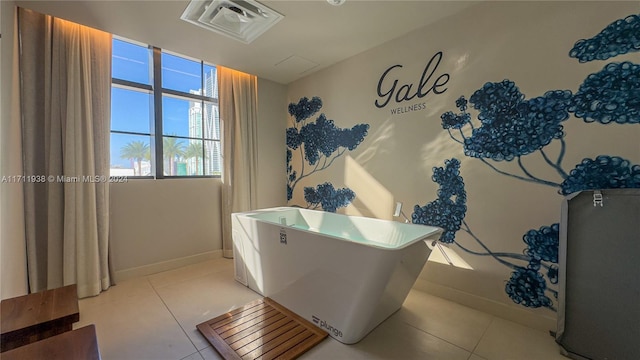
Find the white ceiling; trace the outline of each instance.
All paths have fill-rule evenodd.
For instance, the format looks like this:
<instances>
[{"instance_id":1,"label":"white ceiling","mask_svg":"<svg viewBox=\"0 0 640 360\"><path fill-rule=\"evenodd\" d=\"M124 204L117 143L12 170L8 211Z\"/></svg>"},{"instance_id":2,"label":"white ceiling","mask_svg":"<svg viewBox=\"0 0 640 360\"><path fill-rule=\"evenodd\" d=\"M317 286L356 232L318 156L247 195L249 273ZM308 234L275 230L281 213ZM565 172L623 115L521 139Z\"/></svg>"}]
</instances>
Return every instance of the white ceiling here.
<instances>
[{"instance_id":1,"label":"white ceiling","mask_svg":"<svg viewBox=\"0 0 640 360\"><path fill-rule=\"evenodd\" d=\"M260 2L282 14L286 17L250 44L245 44L180 20L181 15L190 0L169 1L165 0L145 1L133 1L94 0L90 1L15 1L20 6L110 32L116 35L146 43L189 56L250 73L279 83L286 84L374 47L453 14L477 3L473 1L434 1L348 0L341 6L330 5L326 0L264 0Z\"/></svg>"}]
</instances>

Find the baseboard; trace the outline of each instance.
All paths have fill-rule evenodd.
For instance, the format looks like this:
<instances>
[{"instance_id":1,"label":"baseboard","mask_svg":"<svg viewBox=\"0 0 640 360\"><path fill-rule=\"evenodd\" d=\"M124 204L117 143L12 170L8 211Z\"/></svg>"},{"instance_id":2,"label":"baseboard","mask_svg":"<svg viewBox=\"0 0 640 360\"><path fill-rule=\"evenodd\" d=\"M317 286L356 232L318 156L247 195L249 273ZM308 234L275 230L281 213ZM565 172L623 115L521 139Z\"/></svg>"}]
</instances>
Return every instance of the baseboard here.
<instances>
[{"instance_id":1,"label":"baseboard","mask_svg":"<svg viewBox=\"0 0 640 360\"><path fill-rule=\"evenodd\" d=\"M418 278L413 288L460 304L492 315L511 321L536 329L544 331L556 331L557 325L557 321L555 317L550 317L534 313L526 309L517 308L500 302L482 297L452 288L431 282L422 278Z\"/></svg>"},{"instance_id":2,"label":"baseboard","mask_svg":"<svg viewBox=\"0 0 640 360\"><path fill-rule=\"evenodd\" d=\"M215 250L208 252L189 256L160 262L122 270L118 270L114 272L115 283L129 279L153 274L174 269L185 266L213 259L222 258L223 250Z\"/></svg>"}]
</instances>

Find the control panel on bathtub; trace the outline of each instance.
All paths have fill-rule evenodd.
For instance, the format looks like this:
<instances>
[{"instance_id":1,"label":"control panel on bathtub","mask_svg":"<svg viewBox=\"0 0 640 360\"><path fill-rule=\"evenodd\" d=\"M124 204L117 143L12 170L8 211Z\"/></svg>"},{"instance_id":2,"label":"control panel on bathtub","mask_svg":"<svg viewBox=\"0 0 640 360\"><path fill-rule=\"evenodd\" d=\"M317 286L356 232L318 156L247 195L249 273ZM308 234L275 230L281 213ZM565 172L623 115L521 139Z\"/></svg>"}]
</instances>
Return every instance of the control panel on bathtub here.
<instances>
[{"instance_id":1,"label":"control panel on bathtub","mask_svg":"<svg viewBox=\"0 0 640 360\"><path fill-rule=\"evenodd\" d=\"M285 230L283 229L281 229L280 232L280 243L286 245L287 243L287 235Z\"/></svg>"}]
</instances>

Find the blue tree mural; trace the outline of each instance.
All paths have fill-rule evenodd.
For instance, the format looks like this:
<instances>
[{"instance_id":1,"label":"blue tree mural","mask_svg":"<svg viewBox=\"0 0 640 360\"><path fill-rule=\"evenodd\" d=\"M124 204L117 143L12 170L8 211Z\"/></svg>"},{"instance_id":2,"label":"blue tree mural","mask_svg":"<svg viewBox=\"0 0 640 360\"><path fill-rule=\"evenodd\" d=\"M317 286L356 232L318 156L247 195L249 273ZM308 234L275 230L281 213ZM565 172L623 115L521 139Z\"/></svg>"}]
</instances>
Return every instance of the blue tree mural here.
<instances>
[{"instance_id":1,"label":"blue tree mural","mask_svg":"<svg viewBox=\"0 0 640 360\"><path fill-rule=\"evenodd\" d=\"M580 87L578 91L573 97L569 111L573 112L576 117L581 118L586 122L598 122L604 124L614 123L623 124L640 124L640 65L629 62L607 64L599 73L589 75Z\"/></svg>"},{"instance_id":2,"label":"blue tree mural","mask_svg":"<svg viewBox=\"0 0 640 360\"><path fill-rule=\"evenodd\" d=\"M557 284L558 240L559 224L544 226L537 230L533 229L528 231L523 237L523 241L527 246L522 254L491 251L473 232L465 220L467 196L463 179L460 175L460 160L453 158L445 161L445 167L434 167L432 180L438 184L437 199L423 206L415 205L412 215L412 223L443 227L443 232L439 240L445 243L455 245L467 253L482 256L490 256L513 271L512 275L505 288L506 292L513 301L529 307L546 307L555 311L550 295L557 298L557 291L547 287L546 279L540 271L544 270L547 277L552 284ZM456 234L460 230L466 233L482 247L483 251L474 251L463 245L455 238Z\"/></svg>"},{"instance_id":3,"label":"blue tree mural","mask_svg":"<svg viewBox=\"0 0 640 360\"><path fill-rule=\"evenodd\" d=\"M317 188L309 187L304 187L304 197L306 202L314 209L321 207L324 211L335 212L339 208L347 206L355 198L355 194L351 189L345 188L336 190L331 183L326 182L317 186Z\"/></svg>"},{"instance_id":4,"label":"blue tree mural","mask_svg":"<svg viewBox=\"0 0 640 360\"><path fill-rule=\"evenodd\" d=\"M640 20L640 16L634 14L622 19L616 20L591 39L582 39L576 42L569 53L570 57L578 59L580 63L596 60L606 60L613 57L631 52L640 51Z\"/></svg>"},{"instance_id":5,"label":"blue tree mural","mask_svg":"<svg viewBox=\"0 0 640 360\"><path fill-rule=\"evenodd\" d=\"M588 75L575 94L568 90L551 90L538 97L526 99L513 81L489 82L472 94L468 101L463 95L455 101L456 111L447 111L441 115L443 129L447 130L452 140L462 145L466 156L478 159L497 173L527 182L555 188L558 194L565 195L581 190L611 188L640 188L640 166L618 156L600 155L594 159L586 158L567 173L562 163L566 150L565 135L562 123L574 117L587 123L616 124L640 124L640 65L628 62L606 64L600 72ZM437 199L423 206L416 205L412 217L413 223L440 226L445 230L439 241L457 246L464 251L473 255L490 256L512 270L510 279L506 281L505 292L514 302L527 307L543 307L555 310L551 296L557 298L557 292L547 286L558 282L558 265L559 223L528 230L522 238L526 246L522 254L498 252L492 251L474 234L465 220L467 195L459 171L460 163L456 158L445 161L444 168L434 167L432 180L439 185ZM615 21L592 39L578 41L568 55L582 62L607 59L614 56L640 50L640 16L632 15L627 18ZM544 178L535 174L525 165L524 157L540 156L558 178ZM475 251L459 243L455 236L458 231L466 232L484 251ZM511 173L499 168L497 163L517 161L520 173ZM545 148L555 141L560 144L556 155L552 157ZM478 112L476 121L469 111L469 104Z\"/></svg>"},{"instance_id":6,"label":"blue tree mural","mask_svg":"<svg viewBox=\"0 0 640 360\"><path fill-rule=\"evenodd\" d=\"M289 104L288 110L293 119L293 126L286 129L287 159L287 201L291 200L296 186L300 180L325 169L332 165L335 160L346 152L354 150L365 138L369 128L369 124L358 124L349 129L338 128L335 124L322 113L313 121L308 120L322 108L322 100L318 97L314 97L310 100L305 96L296 103ZM304 187L304 196L309 208L321 208L326 211L335 212L338 208L346 206L355 198L355 193L348 188L340 189L335 189L333 185L327 182L316 187ZM294 169L292 163L293 153L298 150L302 159L299 171Z\"/></svg>"},{"instance_id":7,"label":"blue tree mural","mask_svg":"<svg viewBox=\"0 0 640 360\"><path fill-rule=\"evenodd\" d=\"M453 158L445 161L445 167L441 168L435 167L433 170L432 180L438 184L437 199L423 206L415 205L412 217L412 222L416 224L428 224L432 226L438 226L444 230L439 240L449 244L454 242L455 238L455 233L460 229L466 214L466 192L464 187L464 183L459 170L461 162L457 159Z\"/></svg>"}]
</instances>

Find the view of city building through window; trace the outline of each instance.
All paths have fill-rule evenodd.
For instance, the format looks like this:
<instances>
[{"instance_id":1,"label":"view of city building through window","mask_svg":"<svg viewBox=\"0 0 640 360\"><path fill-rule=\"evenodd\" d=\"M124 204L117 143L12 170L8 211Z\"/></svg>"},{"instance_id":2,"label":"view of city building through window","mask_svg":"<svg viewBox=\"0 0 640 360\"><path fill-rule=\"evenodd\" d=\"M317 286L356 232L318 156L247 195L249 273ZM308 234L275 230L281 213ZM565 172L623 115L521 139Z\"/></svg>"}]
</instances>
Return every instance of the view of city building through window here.
<instances>
[{"instance_id":1,"label":"view of city building through window","mask_svg":"<svg viewBox=\"0 0 640 360\"><path fill-rule=\"evenodd\" d=\"M114 38L113 43L112 87L111 160L110 175L115 176L158 178L181 176L221 176L220 156L220 126L216 66L164 51L158 48Z\"/></svg>"},{"instance_id":2,"label":"view of city building through window","mask_svg":"<svg viewBox=\"0 0 640 360\"><path fill-rule=\"evenodd\" d=\"M220 139L219 112L218 106L207 102L189 101L189 138ZM204 161L201 161L197 156L187 157L187 171L188 175L202 174L207 170L214 174L220 174L220 141L204 143ZM204 92L200 90L190 90L190 94L203 95L217 99L217 74L215 68L204 74ZM194 154L202 153L201 149L203 145L199 140L190 139L188 143L187 149L195 149Z\"/></svg>"}]
</instances>

